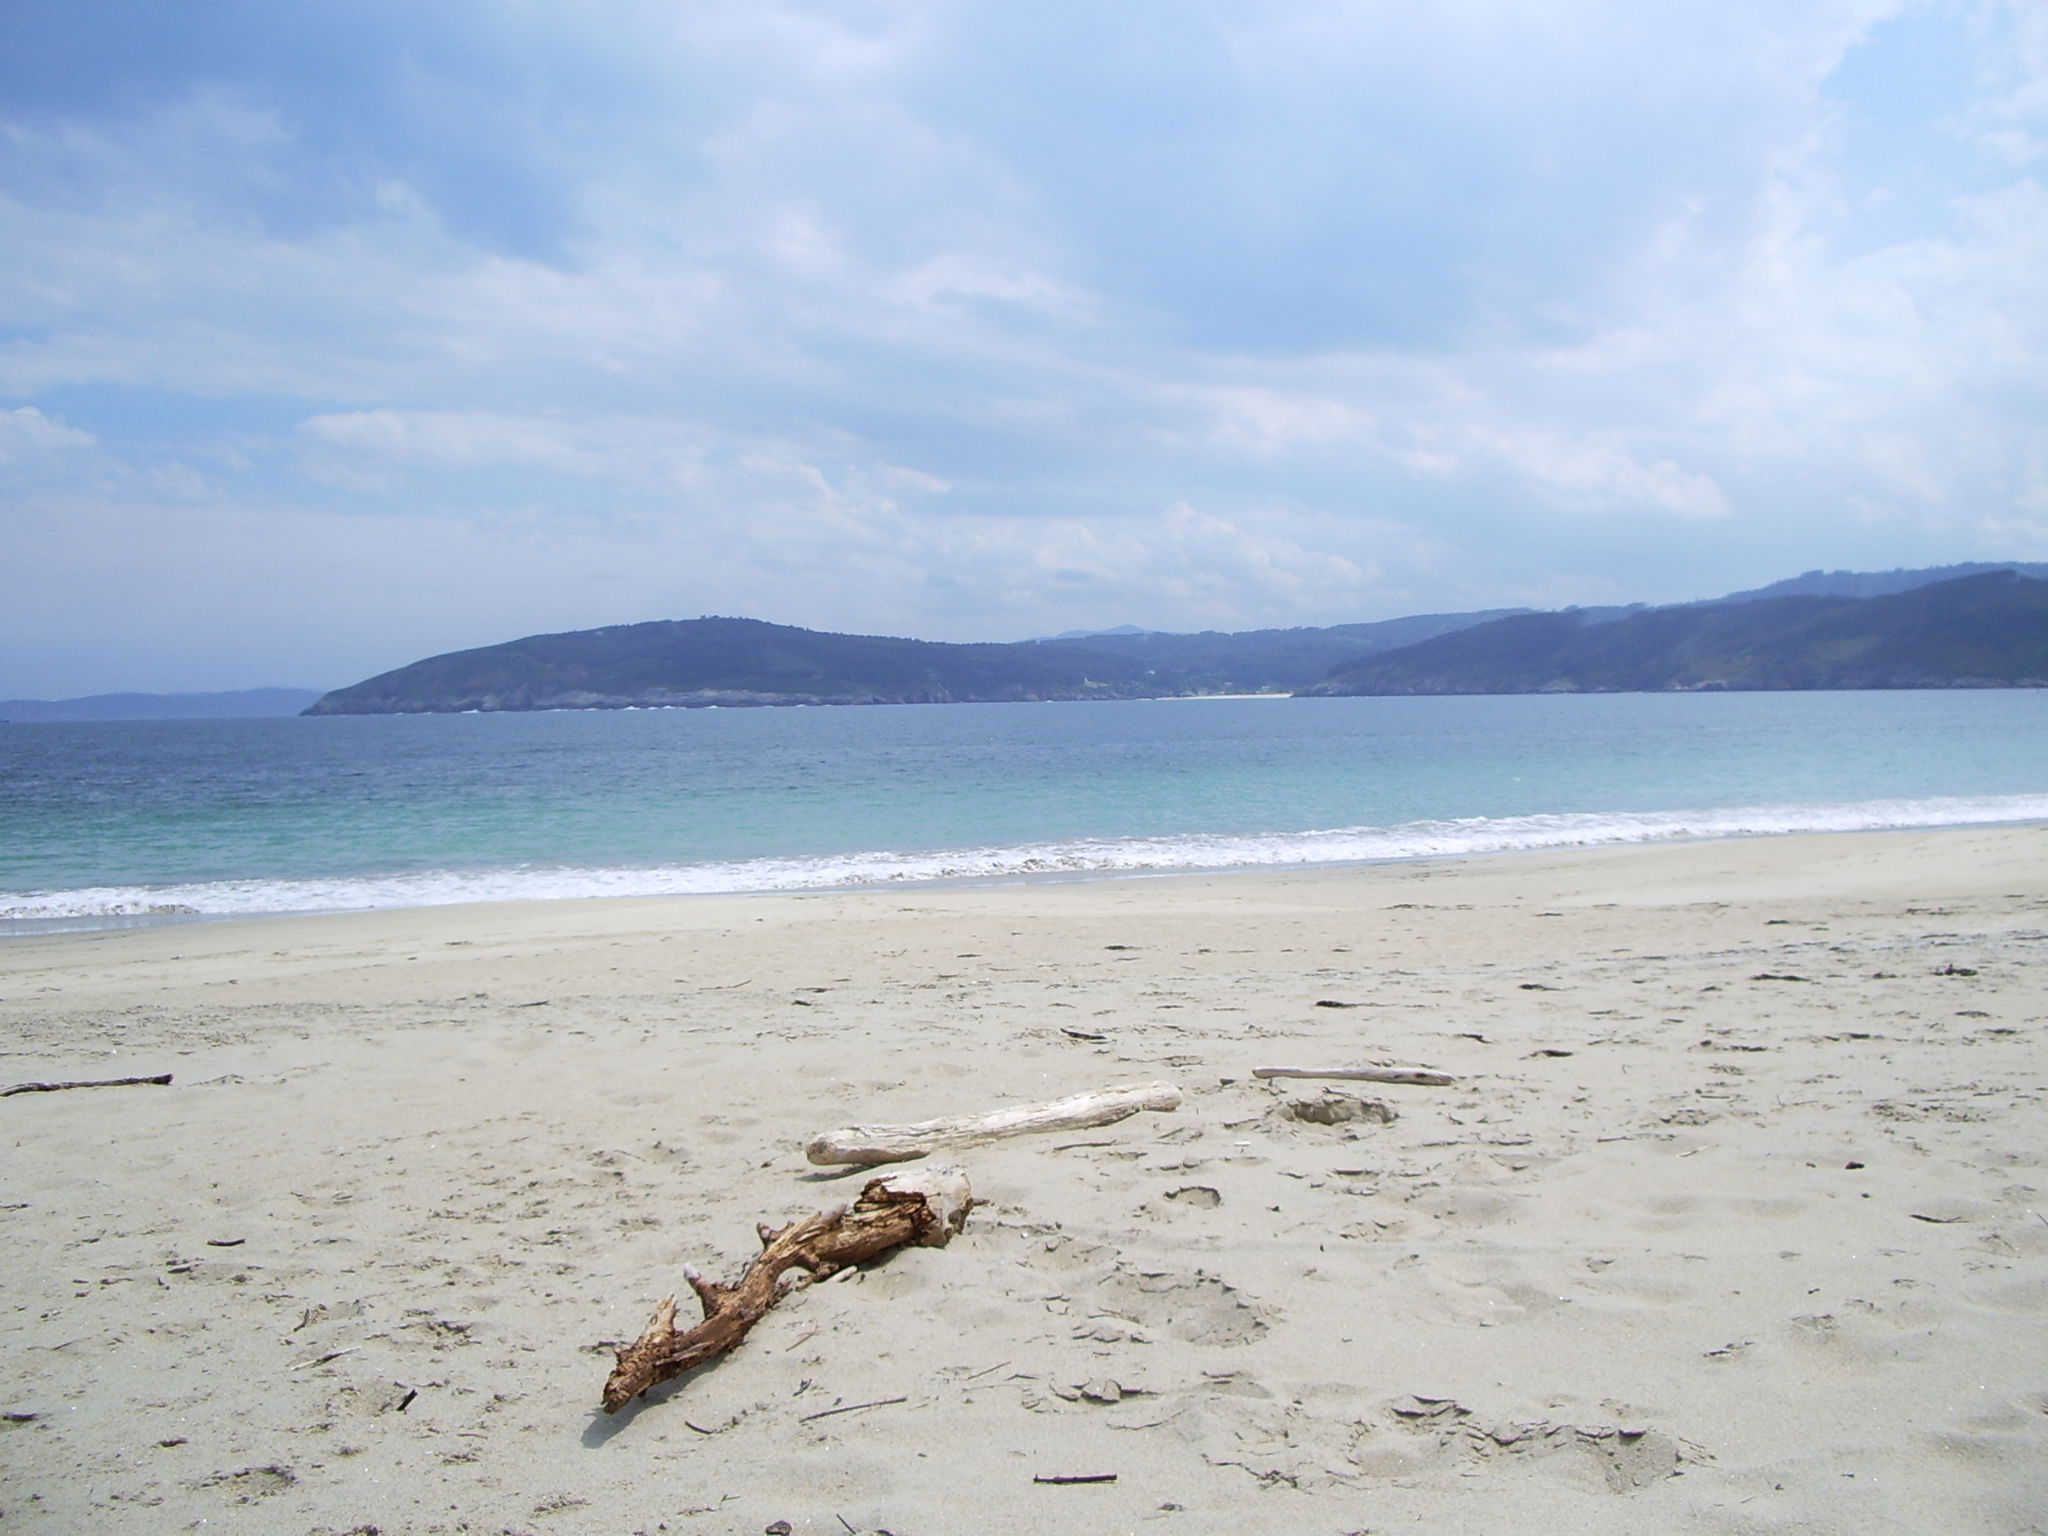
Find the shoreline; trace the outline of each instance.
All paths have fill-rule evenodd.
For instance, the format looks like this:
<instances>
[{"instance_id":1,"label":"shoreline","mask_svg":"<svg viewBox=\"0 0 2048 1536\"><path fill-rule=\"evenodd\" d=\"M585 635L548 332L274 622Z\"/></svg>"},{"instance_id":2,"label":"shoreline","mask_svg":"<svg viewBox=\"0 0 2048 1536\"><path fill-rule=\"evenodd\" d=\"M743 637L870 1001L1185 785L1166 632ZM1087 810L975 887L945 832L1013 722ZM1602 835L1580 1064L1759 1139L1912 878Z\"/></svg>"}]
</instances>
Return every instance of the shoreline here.
<instances>
[{"instance_id":1,"label":"shoreline","mask_svg":"<svg viewBox=\"0 0 2048 1536\"><path fill-rule=\"evenodd\" d=\"M83 887L14 894L15 902L49 901L101 891L150 890L164 899L153 909L0 917L0 947L24 937L276 917L435 910L476 904L685 898L904 891L1103 880L1221 877L1226 875L1340 870L1512 855L1569 854L1603 849L1677 847L1706 843L1865 833L1990 829L2048 824L2035 808L2036 796L2022 796L2029 813L2000 819L1885 822L1868 825L1768 825L1769 821L1857 807L1744 807L1729 811L1593 814L1481 819L1494 828L1496 841L1465 848L1424 848L1398 853L1199 863L1059 864L1063 847L1090 847L1098 844L1032 845L1011 849L948 849L910 855L878 852L812 856L822 862L898 861L909 868L938 868L938 873L875 874L829 882L629 891L569 890L532 895L484 894L359 905L205 911L168 898L180 893L268 884L289 888L326 883L319 879L246 879L139 887ZM544 872L542 879L617 882L614 876L658 886L664 874L786 864L789 860L769 859L643 869L568 868ZM332 877L333 884L371 887L450 879L468 883L510 880L529 871L511 870L429 872L425 875ZM1283 840L1345 836L1383 837L1446 825L1470 828L1471 823L1417 823L1386 829L1366 828L1334 833L1269 834ZM1504 829L1524 823L1550 824L1556 841L1513 842ZM1012 854L1015 867L949 872L948 865ZM1679 830L1643 833L1640 822L1671 818ZM1708 823L1718 816L1736 823L1719 829L1684 830L1685 822ZM1586 821L1577 838L1560 836L1555 822ZM1636 818L1635 836L1610 829ZM1233 840L1219 835L1188 840L1208 844ZM123 904L144 905L149 898L139 895ZM1138 847L1160 840L1125 839Z\"/></svg>"},{"instance_id":2,"label":"shoreline","mask_svg":"<svg viewBox=\"0 0 2048 1536\"><path fill-rule=\"evenodd\" d=\"M2048 826L2025 825L1624 845L1352 866L695 898L622 897L248 918L12 942L0 1003L4 1082L175 1073L174 1083L0 1099L11 1154L0 1174L8 1514L26 1530L430 1531L679 1532L1007 1531L1430 1528L1506 1532L2012 1532L2048 1501L2048 1381L2015 1341L2048 1303ZM609 1418L595 1409L612 1342L632 1338L688 1262L727 1280L756 1246L752 1229L846 1200L861 1181L809 1167L799 1148L821 1129L977 1112L1147 1079L1181 1087L1180 1111L956 1153L982 1202L949 1248L909 1251L788 1299L730 1357ZM1341 1064L1430 1068L1453 1086L1326 1085L1389 1106L1393 1119L1324 1124L1291 1113L1325 1084L1255 1081L1255 1068ZM1114 1473L1115 1484L1049 1487L1033 1477Z\"/></svg>"}]
</instances>

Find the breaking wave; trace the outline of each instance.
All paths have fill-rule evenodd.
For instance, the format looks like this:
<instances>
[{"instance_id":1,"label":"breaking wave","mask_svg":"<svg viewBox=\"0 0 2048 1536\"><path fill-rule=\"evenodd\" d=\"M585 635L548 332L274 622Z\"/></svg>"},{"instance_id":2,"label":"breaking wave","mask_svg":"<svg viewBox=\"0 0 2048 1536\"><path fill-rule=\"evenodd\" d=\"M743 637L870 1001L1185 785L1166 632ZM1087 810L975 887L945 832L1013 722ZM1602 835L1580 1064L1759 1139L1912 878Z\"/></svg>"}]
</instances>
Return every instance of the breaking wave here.
<instances>
[{"instance_id":1,"label":"breaking wave","mask_svg":"<svg viewBox=\"0 0 2048 1536\"><path fill-rule=\"evenodd\" d=\"M42 924L54 920L135 920L425 907L479 902L829 890L909 883L1315 866L1704 839L2048 821L2048 794L1631 813L1593 813L1419 821L1388 827L1355 827L1272 834L1103 839L923 852L884 851L638 867L522 866L315 879L248 879L0 894L0 920Z\"/></svg>"}]
</instances>

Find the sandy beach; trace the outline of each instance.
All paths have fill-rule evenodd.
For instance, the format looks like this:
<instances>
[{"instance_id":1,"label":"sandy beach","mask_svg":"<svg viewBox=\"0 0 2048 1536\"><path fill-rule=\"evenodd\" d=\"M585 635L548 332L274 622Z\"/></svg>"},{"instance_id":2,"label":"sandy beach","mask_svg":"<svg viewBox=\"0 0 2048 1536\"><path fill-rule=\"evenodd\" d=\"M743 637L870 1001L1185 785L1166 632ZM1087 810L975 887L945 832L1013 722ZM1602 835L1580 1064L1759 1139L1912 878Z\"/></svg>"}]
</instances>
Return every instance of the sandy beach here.
<instances>
[{"instance_id":1,"label":"sandy beach","mask_svg":"<svg viewBox=\"0 0 2048 1536\"><path fill-rule=\"evenodd\" d=\"M0 1531L351 1533L958 1532L2033 1532L2048 1519L2048 827L1778 838L1283 873L721 898L543 903L211 923L10 940L0 946L0 1084L173 1072L173 1084L24 1093L0 1101ZM980 1201L950 1247L908 1250L788 1297L731 1356L606 1417L597 1400L613 1355L692 1265L729 1280L758 1247L753 1231L852 1198L865 1176L807 1165L802 1145L828 1127L971 1113L1154 1078L1179 1085L1184 1105L1087 1132L1014 1138L958 1154ZM1451 1087L1257 1080L1259 1067L1429 1067ZM1318 1123L1328 1093L1387 1105L1393 1117Z\"/></svg>"}]
</instances>

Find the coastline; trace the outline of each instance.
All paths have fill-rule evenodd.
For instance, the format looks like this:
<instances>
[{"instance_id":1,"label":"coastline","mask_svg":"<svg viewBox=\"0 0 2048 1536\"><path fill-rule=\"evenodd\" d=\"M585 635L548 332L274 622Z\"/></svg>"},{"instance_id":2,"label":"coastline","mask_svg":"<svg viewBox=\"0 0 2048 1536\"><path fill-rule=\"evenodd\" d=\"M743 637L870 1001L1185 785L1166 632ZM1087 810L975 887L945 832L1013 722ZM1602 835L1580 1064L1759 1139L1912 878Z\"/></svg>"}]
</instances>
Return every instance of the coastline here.
<instances>
[{"instance_id":1,"label":"coastline","mask_svg":"<svg viewBox=\"0 0 2048 1536\"><path fill-rule=\"evenodd\" d=\"M11 1480L6 1509L28 1529L439 1530L868 1530L1293 1529L2012 1531L2048 1500L2048 1380L2014 1340L2048 1309L2047 829L2037 824L1665 843L1341 866L677 898L594 898L211 921L9 940L4 1081L176 1072L175 1085L16 1096L0 1106L14 1153L0 1182ZM983 1203L951 1248L907 1253L778 1307L732 1358L609 1420L593 1411L610 1341L630 1338L688 1261L724 1278L746 1257L756 1220L780 1221L846 1197L858 1183L809 1170L796 1148L826 1126L966 1113L1153 1077L1180 1084L1184 1108L1075 1136L1013 1139L961 1155ZM1254 1067L1373 1062L1453 1072L1455 1088L1366 1088L1399 1113L1391 1125L1318 1126L1283 1110L1317 1085L1254 1083ZM1033 1475L1115 1473L1108 1486L1036 1486ZM903 1402L806 1422L811 1411L901 1397Z\"/></svg>"},{"instance_id":2,"label":"coastline","mask_svg":"<svg viewBox=\"0 0 2048 1536\"><path fill-rule=\"evenodd\" d=\"M1065 841L898 852L885 849L814 855L781 855L656 866L519 865L362 875L253 876L149 885L74 887L0 894L0 945L25 935L226 919L424 909L495 903L917 890L1053 880L1301 872L1486 857L1823 834L2030 825L2048 819L2048 795L2022 794L1650 811L1573 812L1420 820L1394 825L1251 834L1207 833L1074 838Z\"/></svg>"}]
</instances>

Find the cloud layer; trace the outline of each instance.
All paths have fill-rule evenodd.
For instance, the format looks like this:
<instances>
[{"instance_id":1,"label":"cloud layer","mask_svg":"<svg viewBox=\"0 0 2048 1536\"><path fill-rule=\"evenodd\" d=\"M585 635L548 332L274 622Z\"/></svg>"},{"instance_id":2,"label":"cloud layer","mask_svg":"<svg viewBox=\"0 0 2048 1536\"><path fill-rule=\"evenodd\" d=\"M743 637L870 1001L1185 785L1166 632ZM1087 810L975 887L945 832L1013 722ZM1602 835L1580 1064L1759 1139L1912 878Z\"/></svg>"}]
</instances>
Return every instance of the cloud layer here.
<instances>
[{"instance_id":1,"label":"cloud layer","mask_svg":"<svg viewBox=\"0 0 2048 1536\"><path fill-rule=\"evenodd\" d=\"M2048 18L2020 0L1816 0L1651 10L1613 0L1457 0L1422 8L1355 0L762 4L746 8L460 0L437 6L21 2L0 55L0 476L5 478L0 695L347 681L428 653L537 631L708 612L932 638L1002 638L1124 622L1179 628L1329 623L1438 608L1696 597L1807 569L2048 556Z\"/></svg>"}]
</instances>

